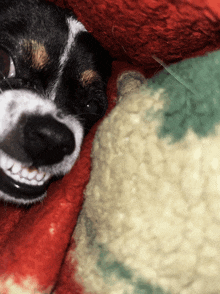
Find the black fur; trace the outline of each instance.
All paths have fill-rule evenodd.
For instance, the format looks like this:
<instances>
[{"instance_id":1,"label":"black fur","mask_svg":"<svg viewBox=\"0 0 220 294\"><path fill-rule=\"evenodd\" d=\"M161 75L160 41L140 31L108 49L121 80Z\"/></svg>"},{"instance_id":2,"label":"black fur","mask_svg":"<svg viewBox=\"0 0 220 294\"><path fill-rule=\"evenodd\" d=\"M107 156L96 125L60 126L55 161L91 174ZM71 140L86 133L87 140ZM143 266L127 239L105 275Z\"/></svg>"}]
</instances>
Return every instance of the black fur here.
<instances>
[{"instance_id":1,"label":"black fur","mask_svg":"<svg viewBox=\"0 0 220 294\"><path fill-rule=\"evenodd\" d=\"M68 43L70 36L70 25L67 21L72 20L75 24L76 18L72 12L60 8L51 3L39 0L0 0L0 51L3 64L0 67L0 111L0 115L4 116L3 120L8 122L2 131L0 128L0 174L0 199L20 204L29 204L43 199L48 182L44 183L41 187L20 182L10 178L10 169L1 168L1 157L10 162L14 160L21 165L20 175L25 168L28 173L35 169L39 173L45 172L51 174L52 179L57 176L62 176L71 169L71 161L73 165L79 151L75 151L81 139L77 139L77 126L84 128L83 135L103 116L107 108L106 87L111 68L111 57L85 29L78 30L69 48ZM5 75L9 59L5 58L4 52L12 60L15 67L15 75L9 77ZM36 106L32 107L28 97L33 97ZM19 104L28 104L27 111L24 106L20 107ZM18 118L14 119L17 108L19 112ZM65 55L65 60L61 65L61 57ZM41 100L45 101L45 111ZM9 110L5 111L1 114L1 108ZM4 101L9 95L10 101ZM9 176L5 174L4 169L8 172ZM29 111L33 108L33 114Z\"/></svg>"}]
</instances>

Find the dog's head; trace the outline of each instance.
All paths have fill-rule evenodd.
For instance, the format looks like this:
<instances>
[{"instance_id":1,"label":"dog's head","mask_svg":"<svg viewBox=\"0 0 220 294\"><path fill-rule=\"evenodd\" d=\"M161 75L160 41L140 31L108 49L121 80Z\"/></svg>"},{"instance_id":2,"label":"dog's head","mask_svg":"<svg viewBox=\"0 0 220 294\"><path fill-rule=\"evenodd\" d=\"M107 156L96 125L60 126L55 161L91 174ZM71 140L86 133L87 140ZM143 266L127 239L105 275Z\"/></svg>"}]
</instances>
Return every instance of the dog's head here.
<instances>
[{"instance_id":1,"label":"dog's head","mask_svg":"<svg viewBox=\"0 0 220 294\"><path fill-rule=\"evenodd\" d=\"M0 199L20 204L29 204L43 199L50 181L69 172L78 157L83 138L94 123L104 115L107 107L107 101L105 93L107 78L110 73L110 59L108 55L87 31L83 25L76 20L75 16L51 4L36 0L0 0L0 138Z\"/></svg>"}]
</instances>

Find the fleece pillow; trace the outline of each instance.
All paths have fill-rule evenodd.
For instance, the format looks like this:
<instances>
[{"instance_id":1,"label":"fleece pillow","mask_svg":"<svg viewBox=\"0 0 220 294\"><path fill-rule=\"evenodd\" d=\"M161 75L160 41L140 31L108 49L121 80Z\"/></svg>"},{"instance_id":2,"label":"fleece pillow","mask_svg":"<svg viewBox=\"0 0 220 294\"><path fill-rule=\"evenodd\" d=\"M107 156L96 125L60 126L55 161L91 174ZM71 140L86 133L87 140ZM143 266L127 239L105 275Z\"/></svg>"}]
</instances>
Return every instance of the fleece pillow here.
<instances>
[{"instance_id":1,"label":"fleece pillow","mask_svg":"<svg viewBox=\"0 0 220 294\"><path fill-rule=\"evenodd\" d=\"M74 233L76 247L72 254L77 264L77 277L86 289L84 293L95 294L212 294L220 293L220 154L219 150L220 140L220 85L219 81L220 71L220 50L206 56L189 59L165 68L161 73L147 80L137 72L126 72L118 80L119 102L97 130L93 145L92 155L93 159L91 177L85 192L85 201Z\"/></svg>"},{"instance_id":2,"label":"fleece pillow","mask_svg":"<svg viewBox=\"0 0 220 294\"><path fill-rule=\"evenodd\" d=\"M137 65L146 68L155 67L156 63L152 56L155 55L162 60L167 63L185 58L199 55L211 50L218 49L220 44L219 29L220 6L218 0L185 0L181 1L177 0L143 0L139 1L127 0L57 0L53 0L56 4L67 7L73 10L79 19L94 36L111 54L115 58L125 60Z\"/></svg>"}]
</instances>

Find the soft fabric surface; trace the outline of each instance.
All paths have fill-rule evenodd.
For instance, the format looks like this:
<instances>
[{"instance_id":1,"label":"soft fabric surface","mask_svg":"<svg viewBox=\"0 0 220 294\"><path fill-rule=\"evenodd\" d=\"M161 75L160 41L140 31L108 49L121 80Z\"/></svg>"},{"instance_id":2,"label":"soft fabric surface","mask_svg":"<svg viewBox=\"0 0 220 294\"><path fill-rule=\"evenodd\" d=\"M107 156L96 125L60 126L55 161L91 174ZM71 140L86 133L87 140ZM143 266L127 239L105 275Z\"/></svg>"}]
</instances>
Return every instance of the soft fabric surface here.
<instances>
[{"instance_id":1,"label":"soft fabric surface","mask_svg":"<svg viewBox=\"0 0 220 294\"><path fill-rule=\"evenodd\" d=\"M219 29L220 6L218 0L143 0L139 1L125 0L107 0L103 1L99 0L53 0L59 5L64 5L74 10L78 18L83 22L86 27L101 43L105 48L109 50L113 57L131 62L146 69L150 67L155 67L156 63L152 56L155 55L166 63L197 55L218 48L220 44Z\"/></svg>"},{"instance_id":2,"label":"soft fabric surface","mask_svg":"<svg viewBox=\"0 0 220 294\"><path fill-rule=\"evenodd\" d=\"M158 58L166 63L192 56L196 56L205 52L219 48L220 5L218 1L210 0L186 1L144 0L139 3L129 0L125 1L75 0L50 0L59 5L73 9L78 17L107 50L108 49L113 57L118 58L113 67L113 73L108 86L108 97L110 102L109 111L113 106L117 95L116 82L118 74L127 69L132 69L131 63L136 65L136 69L145 72L145 77L150 77L152 73L158 71L163 67L157 62ZM48 196L43 203L38 204L27 210L23 208L1 203L0 208L0 294L13 293L71 293L82 294L83 290L74 279L75 265L70 263L71 257L67 250L74 247L74 243L71 238L83 200L83 192L90 176L90 154L93 138L96 131L95 126L85 140L79 160L72 172L61 181L51 185L48 192Z\"/></svg>"},{"instance_id":3,"label":"soft fabric surface","mask_svg":"<svg viewBox=\"0 0 220 294\"><path fill-rule=\"evenodd\" d=\"M168 68L148 81L137 72L125 72L118 81L119 102L98 129L93 144L91 177L85 192L85 201L75 231L76 249L71 253L77 264L77 276L89 294L140 294L203 294L220 293L220 209L220 155L219 151L220 139L220 107L219 98L220 50L207 56L190 59ZM200 76L201 70L209 72L210 77L209 84Z\"/></svg>"}]
</instances>

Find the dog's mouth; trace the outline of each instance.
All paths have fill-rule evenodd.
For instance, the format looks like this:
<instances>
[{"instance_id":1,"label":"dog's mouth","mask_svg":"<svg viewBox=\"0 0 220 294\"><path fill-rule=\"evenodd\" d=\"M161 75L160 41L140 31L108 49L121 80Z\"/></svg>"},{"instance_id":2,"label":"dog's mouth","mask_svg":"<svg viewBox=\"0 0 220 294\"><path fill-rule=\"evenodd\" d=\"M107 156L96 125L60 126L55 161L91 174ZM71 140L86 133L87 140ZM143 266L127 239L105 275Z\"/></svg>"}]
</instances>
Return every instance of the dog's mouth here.
<instances>
[{"instance_id":1,"label":"dog's mouth","mask_svg":"<svg viewBox=\"0 0 220 294\"><path fill-rule=\"evenodd\" d=\"M27 167L18 161L10 157L4 153L1 153L0 160L0 190L15 198L22 198L27 199L34 198L38 197L44 193L47 188L49 183L52 176L50 173L40 171L34 167Z\"/></svg>"}]
</instances>

